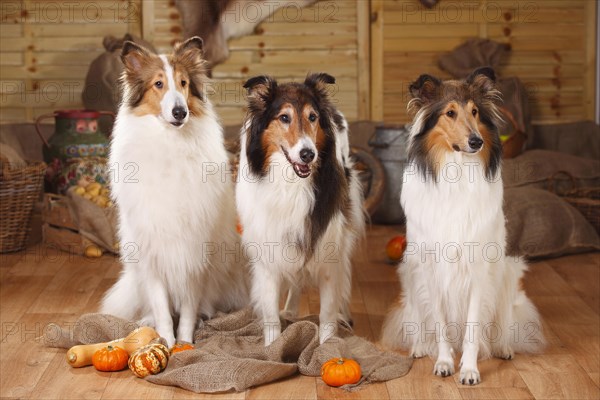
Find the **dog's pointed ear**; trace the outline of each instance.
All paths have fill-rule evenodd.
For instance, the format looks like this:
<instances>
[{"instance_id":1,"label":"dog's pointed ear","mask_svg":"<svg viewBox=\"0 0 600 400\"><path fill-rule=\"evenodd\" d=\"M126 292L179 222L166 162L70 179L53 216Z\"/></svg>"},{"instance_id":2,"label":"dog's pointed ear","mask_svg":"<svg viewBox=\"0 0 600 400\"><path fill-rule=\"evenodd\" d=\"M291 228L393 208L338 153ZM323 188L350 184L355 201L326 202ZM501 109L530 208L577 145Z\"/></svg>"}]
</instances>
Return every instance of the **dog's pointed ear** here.
<instances>
[{"instance_id":1,"label":"dog's pointed ear","mask_svg":"<svg viewBox=\"0 0 600 400\"><path fill-rule=\"evenodd\" d=\"M493 107L502 101L502 96L500 91L496 87L496 76L494 70L489 67L482 67L475 70L467 77L466 81L469 86L472 96L482 102L487 103L489 107ZM499 114L498 115L498 119L500 119Z\"/></svg>"},{"instance_id":2,"label":"dog's pointed ear","mask_svg":"<svg viewBox=\"0 0 600 400\"><path fill-rule=\"evenodd\" d=\"M486 92L490 91L495 89L496 75L494 70L490 67L482 67L473 71L467 78L467 83L471 86L477 87Z\"/></svg>"},{"instance_id":3,"label":"dog's pointed ear","mask_svg":"<svg viewBox=\"0 0 600 400\"><path fill-rule=\"evenodd\" d=\"M122 48L121 53L121 59L127 71L136 72L141 70L144 66L144 62L150 55L149 51L143 47L131 41L125 41Z\"/></svg>"},{"instance_id":4,"label":"dog's pointed ear","mask_svg":"<svg viewBox=\"0 0 600 400\"><path fill-rule=\"evenodd\" d=\"M262 76L258 76L248 79L243 86L247 91L250 109L255 110L261 110L265 108L266 104L274 93L277 87L277 81L269 76L264 75Z\"/></svg>"},{"instance_id":5,"label":"dog's pointed ear","mask_svg":"<svg viewBox=\"0 0 600 400\"><path fill-rule=\"evenodd\" d=\"M427 74L423 74L414 82L410 84L409 89L411 95L413 99L418 99L424 104L426 104L435 101L440 95L440 90L442 82L439 79Z\"/></svg>"},{"instance_id":6,"label":"dog's pointed ear","mask_svg":"<svg viewBox=\"0 0 600 400\"><path fill-rule=\"evenodd\" d=\"M175 47L174 54L174 59L185 65L187 69L196 68L198 72L204 72L204 65L205 63L202 58L203 52L203 41L199 36L194 36L179 44Z\"/></svg>"},{"instance_id":7,"label":"dog's pointed ear","mask_svg":"<svg viewBox=\"0 0 600 400\"><path fill-rule=\"evenodd\" d=\"M177 46L175 50L175 55L180 55L190 51L194 52L199 51L201 55L203 48L203 39L198 36L193 36Z\"/></svg>"},{"instance_id":8,"label":"dog's pointed ear","mask_svg":"<svg viewBox=\"0 0 600 400\"><path fill-rule=\"evenodd\" d=\"M424 106L432 103L438 99L441 95L440 90L441 92L442 81L428 74L423 74L415 81L409 85L409 91L412 98L408 103L407 107L409 114L415 114Z\"/></svg>"},{"instance_id":9,"label":"dog's pointed ear","mask_svg":"<svg viewBox=\"0 0 600 400\"><path fill-rule=\"evenodd\" d=\"M313 74L308 74L305 80L304 84L307 86L321 91L326 89L326 85L331 84L335 84L336 81L334 77L326 73L311 73Z\"/></svg>"},{"instance_id":10,"label":"dog's pointed ear","mask_svg":"<svg viewBox=\"0 0 600 400\"><path fill-rule=\"evenodd\" d=\"M328 96L328 91L327 89L328 85L335 84L336 81L334 77L326 73L313 73L307 75L304 84L308 87L312 89L319 95L324 98Z\"/></svg>"}]
</instances>

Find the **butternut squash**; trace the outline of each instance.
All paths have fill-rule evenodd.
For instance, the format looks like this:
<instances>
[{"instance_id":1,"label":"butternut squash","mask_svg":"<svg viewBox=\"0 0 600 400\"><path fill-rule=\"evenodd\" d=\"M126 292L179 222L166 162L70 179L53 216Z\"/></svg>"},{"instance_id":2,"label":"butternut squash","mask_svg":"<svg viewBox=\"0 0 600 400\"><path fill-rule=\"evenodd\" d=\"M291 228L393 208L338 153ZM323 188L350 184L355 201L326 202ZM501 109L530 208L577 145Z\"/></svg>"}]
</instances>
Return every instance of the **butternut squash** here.
<instances>
[{"instance_id":1,"label":"butternut squash","mask_svg":"<svg viewBox=\"0 0 600 400\"><path fill-rule=\"evenodd\" d=\"M95 344L73 346L68 350L66 358L70 366L77 368L92 365L92 357L96 351L110 345L111 346L118 346L122 348L130 355L135 351L151 342L153 340L160 337L158 333L151 327L140 327L131 332L130 334L125 337L108 342Z\"/></svg>"}]
</instances>

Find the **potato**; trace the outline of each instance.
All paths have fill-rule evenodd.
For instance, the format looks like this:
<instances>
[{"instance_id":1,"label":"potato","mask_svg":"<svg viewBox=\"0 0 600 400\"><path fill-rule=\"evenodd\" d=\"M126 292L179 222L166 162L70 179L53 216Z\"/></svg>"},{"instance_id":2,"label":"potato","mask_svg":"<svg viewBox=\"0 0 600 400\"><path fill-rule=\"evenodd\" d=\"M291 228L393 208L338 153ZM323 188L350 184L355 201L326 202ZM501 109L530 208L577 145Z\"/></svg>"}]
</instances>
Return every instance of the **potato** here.
<instances>
[{"instance_id":1,"label":"potato","mask_svg":"<svg viewBox=\"0 0 600 400\"><path fill-rule=\"evenodd\" d=\"M98 193L102 187L102 186L100 183L96 182L92 182L86 186L86 191L89 192L97 190L98 190Z\"/></svg>"},{"instance_id":2,"label":"potato","mask_svg":"<svg viewBox=\"0 0 600 400\"><path fill-rule=\"evenodd\" d=\"M104 187L100 190L100 195L104 196L109 197L110 192L108 188Z\"/></svg>"},{"instance_id":3,"label":"potato","mask_svg":"<svg viewBox=\"0 0 600 400\"><path fill-rule=\"evenodd\" d=\"M86 189L87 193L94 197L98 196L100 192L100 188L96 187L91 189Z\"/></svg>"},{"instance_id":4,"label":"potato","mask_svg":"<svg viewBox=\"0 0 600 400\"><path fill-rule=\"evenodd\" d=\"M82 195L85 193L86 193L85 188L81 187L82 186L78 186L74 189L74 193L81 196Z\"/></svg>"},{"instance_id":5,"label":"potato","mask_svg":"<svg viewBox=\"0 0 600 400\"><path fill-rule=\"evenodd\" d=\"M106 196L99 195L94 198L93 199L94 203L101 207L106 207L107 204L109 200Z\"/></svg>"},{"instance_id":6,"label":"potato","mask_svg":"<svg viewBox=\"0 0 600 400\"><path fill-rule=\"evenodd\" d=\"M97 246L92 244L92 245L87 246L84 253L85 256L91 258L96 258L101 257L103 253L102 249Z\"/></svg>"}]
</instances>

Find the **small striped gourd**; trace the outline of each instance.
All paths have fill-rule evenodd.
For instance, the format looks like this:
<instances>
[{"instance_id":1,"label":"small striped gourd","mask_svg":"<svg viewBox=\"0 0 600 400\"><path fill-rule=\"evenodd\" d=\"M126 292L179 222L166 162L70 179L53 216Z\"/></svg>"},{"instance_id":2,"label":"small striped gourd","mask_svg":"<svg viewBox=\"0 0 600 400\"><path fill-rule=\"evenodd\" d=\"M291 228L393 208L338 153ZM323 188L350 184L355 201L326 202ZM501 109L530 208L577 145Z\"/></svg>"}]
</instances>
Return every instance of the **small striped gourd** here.
<instances>
[{"instance_id":1,"label":"small striped gourd","mask_svg":"<svg viewBox=\"0 0 600 400\"><path fill-rule=\"evenodd\" d=\"M163 371L167 366L169 358L169 351L167 347L159 343L151 343L136 350L129 358L128 365L131 371L138 377L143 378L149 375L157 374Z\"/></svg>"}]
</instances>

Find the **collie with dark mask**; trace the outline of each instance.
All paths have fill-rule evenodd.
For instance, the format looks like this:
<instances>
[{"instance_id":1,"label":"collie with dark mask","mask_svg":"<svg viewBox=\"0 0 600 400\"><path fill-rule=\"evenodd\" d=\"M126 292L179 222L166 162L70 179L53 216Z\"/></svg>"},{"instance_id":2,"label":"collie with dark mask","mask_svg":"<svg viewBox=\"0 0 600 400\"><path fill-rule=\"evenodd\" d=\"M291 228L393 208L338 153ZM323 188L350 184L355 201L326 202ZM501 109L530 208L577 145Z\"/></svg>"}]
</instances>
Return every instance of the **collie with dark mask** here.
<instances>
[{"instance_id":1,"label":"collie with dark mask","mask_svg":"<svg viewBox=\"0 0 600 400\"><path fill-rule=\"evenodd\" d=\"M252 267L252 284L251 295L256 312L264 324L265 345L272 343L281 333L279 301L282 288L289 289L285 310L288 315L297 316L302 284L308 280L318 284L320 291L320 343L336 333L339 318L349 322L350 318L348 307L351 289L351 259L353 250L364 229L364 217L362 207L362 193L349 152L348 127L343 115L334 107L327 93L327 85L335 83L334 78L326 74L312 74L302 83L279 84L272 78L265 76L256 77L247 81L244 87L248 90L249 110L241 135L241 150L236 197L238 212L243 228L243 243L246 249L254 249L250 256Z\"/></svg>"},{"instance_id":2,"label":"collie with dark mask","mask_svg":"<svg viewBox=\"0 0 600 400\"><path fill-rule=\"evenodd\" d=\"M224 145L222 129L210 103L203 93L205 78L201 38L194 37L175 47L171 55L157 55L131 42L125 42L121 55L125 68L122 78L124 97L113 132L110 153L110 167L117 172L111 183L112 195L118 207L120 240L123 271L117 282L107 293L103 300L101 311L130 320L140 319L142 324L153 325L170 346L176 341L192 342L194 330L201 316L210 316L217 310L228 311L248 304L248 293L242 258L228 253L226 258L218 249L239 247L239 236L235 231L236 218L233 182L224 180L221 173L208 173L216 168L227 168L228 158ZM175 337L174 318L179 320Z\"/></svg>"},{"instance_id":3,"label":"collie with dark mask","mask_svg":"<svg viewBox=\"0 0 600 400\"><path fill-rule=\"evenodd\" d=\"M461 383L471 385L480 383L477 359L493 356L511 360L515 352L537 352L544 344L538 312L523 290L521 280L527 267L520 259L506 255L506 236L500 161L502 150L497 129L500 119L497 103L501 95L495 88L495 74L491 68L480 68L463 80L442 81L429 75L422 75L409 87L413 98L409 103L409 109L414 115L409 142L409 162L404 173L401 201L406 217L408 246L398 271L403 292L401 302L392 309L384 325L382 341L387 347L408 349L413 357L429 356L437 359L433 373L447 377L455 372L454 351L462 352L459 366Z\"/></svg>"}]
</instances>

